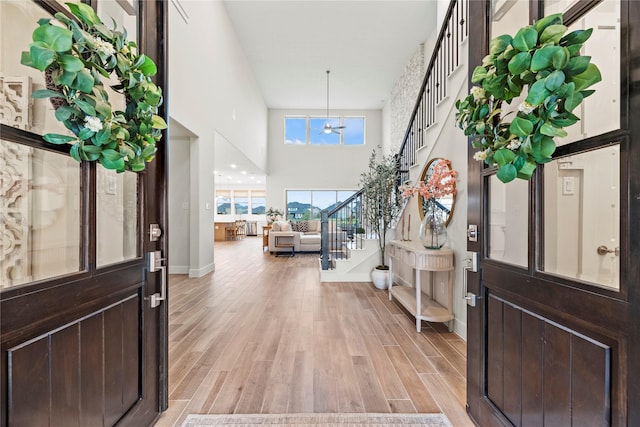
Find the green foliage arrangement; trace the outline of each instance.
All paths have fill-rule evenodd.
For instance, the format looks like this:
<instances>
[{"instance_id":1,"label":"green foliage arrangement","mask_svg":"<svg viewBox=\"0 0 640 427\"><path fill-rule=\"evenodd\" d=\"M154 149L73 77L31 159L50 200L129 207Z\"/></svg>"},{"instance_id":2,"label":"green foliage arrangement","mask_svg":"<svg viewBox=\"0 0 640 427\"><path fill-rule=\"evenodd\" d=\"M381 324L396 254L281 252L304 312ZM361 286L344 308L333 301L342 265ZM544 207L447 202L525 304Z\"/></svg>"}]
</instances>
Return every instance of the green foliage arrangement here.
<instances>
[{"instance_id":1,"label":"green foliage arrangement","mask_svg":"<svg viewBox=\"0 0 640 427\"><path fill-rule=\"evenodd\" d=\"M388 269L385 259L386 233L395 219L397 219L401 212L403 200L398 184L398 164L396 156L392 154L378 158L374 149L369 160L368 170L362 173L360 177L360 184L363 189L363 200L362 211L365 221L370 225L373 232L378 235L381 263L375 268L383 270Z\"/></svg>"},{"instance_id":2,"label":"green foliage arrangement","mask_svg":"<svg viewBox=\"0 0 640 427\"><path fill-rule=\"evenodd\" d=\"M156 65L149 57L139 53L135 42L126 40L126 31L111 30L105 26L91 7L83 3L66 3L70 11L78 20L71 19L61 12L54 15L60 25L53 25L50 18L38 20L39 27L34 30L28 52L23 52L21 63L44 72L48 89L34 91L33 98L51 98L56 110L55 115L75 136L48 133L42 137L45 141L55 144L73 143L70 152L71 156L78 161L98 161L106 168L122 172L126 170L139 171L145 169L145 163L153 160L156 150L156 142L162 138L161 130L167 127L165 120L156 114L163 100L161 89L152 82L151 77L157 73ZM124 95L126 100L125 111L114 111L100 77L109 78L113 73L119 82L111 88Z\"/></svg>"},{"instance_id":3,"label":"green foliage arrangement","mask_svg":"<svg viewBox=\"0 0 640 427\"><path fill-rule=\"evenodd\" d=\"M284 212L283 211L278 209L274 209L273 207L269 207L269 209L265 213L269 223L274 223L272 222L276 221L284 216Z\"/></svg>"},{"instance_id":4,"label":"green foliage arrangement","mask_svg":"<svg viewBox=\"0 0 640 427\"><path fill-rule=\"evenodd\" d=\"M574 31L565 35L568 29L563 25L562 14L554 14L538 20L534 25L521 28L515 36L502 35L490 41L490 52L483 60L482 65L475 68L472 77L472 83L476 84L465 99L456 101L456 122L467 136L471 136L473 147L480 150L473 157L491 166L498 165L497 177L503 182L509 182L517 178L529 180L537 165L549 162L556 148L553 138L567 136L564 127L575 124L579 119L572 111L588 96L595 91L587 89L602 79L597 65L590 63L591 57L579 55L581 48L592 33L592 29ZM510 104L513 99L520 96L524 88L528 89L526 99L519 106L518 111L511 122L505 121L502 112L503 102Z\"/></svg>"}]
</instances>

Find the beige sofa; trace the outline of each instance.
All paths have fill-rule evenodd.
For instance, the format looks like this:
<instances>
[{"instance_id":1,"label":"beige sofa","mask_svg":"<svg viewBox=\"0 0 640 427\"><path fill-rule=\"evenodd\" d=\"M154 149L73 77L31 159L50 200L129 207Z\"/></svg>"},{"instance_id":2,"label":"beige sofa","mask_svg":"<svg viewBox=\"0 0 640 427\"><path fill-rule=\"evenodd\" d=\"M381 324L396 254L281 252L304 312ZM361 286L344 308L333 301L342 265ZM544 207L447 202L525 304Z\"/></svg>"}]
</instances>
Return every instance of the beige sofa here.
<instances>
[{"instance_id":1,"label":"beige sofa","mask_svg":"<svg viewBox=\"0 0 640 427\"><path fill-rule=\"evenodd\" d=\"M273 223L270 231L268 240L270 253L295 252L321 252L321 224L319 220L309 220L292 223L284 221L277 221ZM341 246L347 240L347 232L338 231L330 231L329 241L334 241L333 246ZM293 244L293 249L290 245Z\"/></svg>"}]
</instances>

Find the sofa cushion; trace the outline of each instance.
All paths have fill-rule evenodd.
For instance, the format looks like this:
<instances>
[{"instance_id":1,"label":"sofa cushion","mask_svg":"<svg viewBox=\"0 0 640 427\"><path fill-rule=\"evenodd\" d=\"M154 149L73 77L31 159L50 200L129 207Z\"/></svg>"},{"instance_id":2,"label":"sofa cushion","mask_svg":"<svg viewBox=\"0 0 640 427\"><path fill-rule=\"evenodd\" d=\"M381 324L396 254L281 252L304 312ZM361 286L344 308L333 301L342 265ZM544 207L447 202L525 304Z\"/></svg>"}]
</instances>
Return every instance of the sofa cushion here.
<instances>
[{"instance_id":1,"label":"sofa cushion","mask_svg":"<svg viewBox=\"0 0 640 427\"><path fill-rule=\"evenodd\" d=\"M318 248L321 242L321 237L319 234L313 233L315 234L304 234L300 236L300 241L301 245L318 245Z\"/></svg>"},{"instance_id":2,"label":"sofa cushion","mask_svg":"<svg viewBox=\"0 0 640 427\"><path fill-rule=\"evenodd\" d=\"M308 220L307 223L307 230L305 231L312 233L319 233L321 230L321 222L318 220Z\"/></svg>"},{"instance_id":3,"label":"sofa cushion","mask_svg":"<svg viewBox=\"0 0 640 427\"><path fill-rule=\"evenodd\" d=\"M292 231L291 226L288 222L284 221L275 221L272 225L272 231Z\"/></svg>"}]
</instances>

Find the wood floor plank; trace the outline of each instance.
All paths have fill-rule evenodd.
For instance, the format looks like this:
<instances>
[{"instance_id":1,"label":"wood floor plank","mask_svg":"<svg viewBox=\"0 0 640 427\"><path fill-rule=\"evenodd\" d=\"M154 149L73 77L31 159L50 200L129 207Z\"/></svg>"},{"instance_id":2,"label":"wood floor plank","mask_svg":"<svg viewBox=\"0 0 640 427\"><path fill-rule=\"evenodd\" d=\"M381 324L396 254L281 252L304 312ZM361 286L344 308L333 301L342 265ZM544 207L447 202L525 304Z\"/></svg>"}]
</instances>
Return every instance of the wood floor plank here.
<instances>
[{"instance_id":1,"label":"wood floor plank","mask_svg":"<svg viewBox=\"0 0 640 427\"><path fill-rule=\"evenodd\" d=\"M402 348L410 361L418 373L434 373L435 369L426 357L415 344L415 343L400 325L395 324L393 325L388 325L389 330Z\"/></svg>"},{"instance_id":2,"label":"wood floor plank","mask_svg":"<svg viewBox=\"0 0 640 427\"><path fill-rule=\"evenodd\" d=\"M163 427L181 426L188 413L285 413L391 412L402 413L442 411L453 421L467 422L464 403L465 393L466 346L463 340L440 325L423 322L424 332L416 334L414 320L388 299L387 292L375 289L371 283L321 283L318 279L318 254L296 254L294 258L276 257L262 251L261 239L248 237L242 241L216 242L216 271L195 280L184 275L171 275L169 282L169 377L170 407L155 425ZM437 387L448 391L441 394Z\"/></svg>"},{"instance_id":3,"label":"wood floor plank","mask_svg":"<svg viewBox=\"0 0 640 427\"><path fill-rule=\"evenodd\" d=\"M422 328L421 334L424 340L428 341L428 346L422 343L425 352L431 354L431 349L436 349L435 355L443 356L449 360L452 365L456 368L461 375L466 376L466 357L457 350L446 337L446 334L452 334L446 330L439 332L433 328L430 322L427 326ZM400 325L407 331L415 331L415 324L403 314L397 316ZM434 323L433 325L438 325Z\"/></svg>"},{"instance_id":4,"label":"wood floor plank","mask_svg":"<svg viewBox=\"0 0 640 427\"><path fill-rule=\"evenodd\" d=\"M314 379L313 358L309 351L297 351L295 355L293 379L290 386L290 391L288 413L310 413L314 411Z\"/></svg>"},{"instance_id":5,"label":"wood floor plank","mask_svg":"<svg viewBox=\"0 0 640 427\"><path fill-rule=\"evenodd\" d=\"M416 409L411 400L409 399L389 399L388 403L393 413L417 413Z\"/></svg>"},{"instance_id":6,"label":"wood floor plank","mask_svg":"<svg viewBox=\"0 0 640 427\"><path fill-rule=\"evenodd\" d=\"M247 383L259 344L254 342L250 342L245 346L237 359L237 363L226 379L222 388L211 408L212 413L227 414L234 413L235 409Z\"/></svg>"},{"instance_id":7,"label":"wood floor plank","mask_svg":"<svg viewBox=\"0 0 640 427\"><path fill-rule=\"evenodd\" d=\"M339 409L340 413L360 412L364 412L364 407L351 357L349 353L349 346L338 318L328 322L329 334L331 341L332 360L336 379L336 386Z\"/></svg>"},{"instance_id":8,"label":"wood floor plank","mask_svg":"<svg viewBox=\"0 0 640 427\"><path fill-rule=\"evenodd\" d=\"M429 360L436 368L437 373L445 380L448 386L456 397L461 405L466 405L466 382L464 378L451 364L446 358L440 356L438 357L430 357Z\"/></svg>"},{"instance_id":9,"label":"wood floor plank","mask_svg":"<svg viewBox=\"0 0 640 427\"><path fill-rule=\"evenodd\" d=\"M289 385L284 383L275 383L269 382L264 392L264 401L260 412L267 414L272 413L281 414L288 413L289 399L290 394Z\"/></svg>"},{"instance_id":10,"label":"wood floor plank","mask_svg":"<svg viewBox=\"0 0 640 427\"><path fill-rule=\"evenodd\" d=\"M408 394L395 369L391 369L391 362L383 346L376 336L371 335L364 337L368 351L368 355L371 360L380 383L387 399L409 399Z\"/></svg>"},{"instance_id":11,"label":"wood floor plank","mask_svg":"<svg viewBox=\"0 0 640 427\"><path fill-rule=\"evenodd\" d=\"M356 374L357 379L361 394L365 412L376 413L383 413L390 412L390 408L379 381L375 374L375 370L371 361L368 357L360 356L353 356L352 359Z\"/></svg>"},{"instance_id":12,"label":"wood floor plank","mask_svg":"<svg viewBox=\"0 0 640 427\"><path fill-rule=\"evenodd\" d=\"M215 401L220 391L228 373L227 372L211 371L201 382L199 386L193 395L185 409L185 414L192 413L196 414L201 413L208 413L208 412Z\"/></svg>"},{"instance_id":13,"label":"wood floor plank","mask_svg":"<svg viewBox=\"0 0 640 427\"><path fill-rule=\"evenodd\" d=\"M363 336L360 331L355 320L355 316L351 315L341 315L340 318L341 328L346 340L347 347L351 356L366 356L367 352Z\"/></svg>"},{"instance_id":14,"label":"wood floor plank","mask_svg":"<svg viewBox=\"0 0 640 427\"><path fill-rule=\"evenodd\" d=\"M400 347L392 346L388 346L384 348L388 353L393 366L407 390L414 405L419 413L438 413L441 411L430 392L426 388L415 370Z\"/></svg>"},{"instance_id":15,"label":"wood floor plank","mask_svg":"<svg viewBox=\"0 0 640 427\"><path fill-rule=\"evenodd\" d=\"M464 408L456 400L452 395L452 392L440 374L421 374L420 376L427 388L434 390L438 390L438 393L434 393L434 397L449 419L453 426L458 427L474 427L475 425L469 418Z\"/></svg>"},{"instance_id":16,"label":"wood floor plank","mask_svg":"<svg viewBox=\"0 0 640 427\"><path fill-rule=\"evenodd\" d=\"M337 394L336 378L334 376L332 371L328 369L314 369L313 391L314 401L314 413L340 413L339 408Z\"/></svg>"},{"instance_id":17,"label":"wood floor plank","mask_svg":"<svg viewBox=\"0 0 640 427\"><path fill-rule=\"evenodd\" d=\"M233 412L242 414L261 413L265 396L265 391L267 387L267 382L273 363L271 360L257 360L254 364L253 368L250 372L246 381L246 386L243 387L243 392Z\"/></svg>"}]
</instances>

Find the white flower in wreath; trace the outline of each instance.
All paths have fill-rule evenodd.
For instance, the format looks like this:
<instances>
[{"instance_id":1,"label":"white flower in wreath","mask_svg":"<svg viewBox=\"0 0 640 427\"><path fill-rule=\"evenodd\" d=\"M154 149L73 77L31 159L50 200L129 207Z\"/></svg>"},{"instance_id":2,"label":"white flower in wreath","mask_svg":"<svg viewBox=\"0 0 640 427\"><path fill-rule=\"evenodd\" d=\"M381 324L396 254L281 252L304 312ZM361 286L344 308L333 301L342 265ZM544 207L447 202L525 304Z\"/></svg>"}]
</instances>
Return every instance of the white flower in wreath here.
<instances>
[{"instance_id":1,"label":"white flower in wreath","mask_svg":"<svg viewBox=\"0 0 640 427\"><path fill-rule=\"evenodd\" d=\"M85 119L84 123L84 127L96 133L103 129L103 125L101 121L98 117L91 116L87 116Z\"/></svg>"},{"instance_id":2,"label":"white flower in wreath","mask_svg":"<svg viewBox=\"0 0 640 427\"><path fill-rule=\"evenodd\" d=\"M534 111L536 107L535 106L528 103L528 102L525 101L519 105L518 109L519 111L524 113L525 114L530 114Z\"/></svg>"},{"instance_id":3,"label":"white flower in wreath","mask_svg":"<svg viewBox=\"0 0 640 427\"><path fill-rule=\"evenodd\" d=\"M475 152L473 158L477 161L483 161L487 158L488 154L488 149L486 150Z\"/></svg>"},{"instance_id":4,"label":"white flower in wreath","mask_svg":"<svg viewBox=\"0 0 640 427\"><path fill-rule=\"evenodd\" d=\"M513 151L517 150L521 145L523 143L518 139L512 139L506 147L507 148Z\"/></svg>"},{"instance_id":5,"label":"white flower in wreath","mask_svg":"<svg viewBox=\"0 0 640 427\"><path fill-rule=\"evenodd\" d=\"M92 38L88 41L93 45L95 50L102 54L107 55L112 55L116 53L115 49L111 43L103 40L101 38L88 36Z\"/></svg>"}]
</instances>

